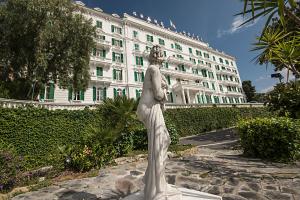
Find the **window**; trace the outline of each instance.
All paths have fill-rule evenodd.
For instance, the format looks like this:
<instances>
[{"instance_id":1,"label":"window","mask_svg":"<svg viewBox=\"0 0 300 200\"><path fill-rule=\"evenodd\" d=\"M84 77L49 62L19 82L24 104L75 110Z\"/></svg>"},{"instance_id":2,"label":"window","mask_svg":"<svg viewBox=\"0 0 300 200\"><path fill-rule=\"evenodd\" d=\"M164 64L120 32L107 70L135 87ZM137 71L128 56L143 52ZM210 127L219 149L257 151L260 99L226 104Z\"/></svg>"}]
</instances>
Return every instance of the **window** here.
<instances>
[{"instance_id":1,"label":"window","mask_svg":"<svg viewBox=\"0 0 300 200\"><path fill-rule=\"evenodd\" d=\"M220 103L219 98L218 96L214 96L214 103L219 104Z\"/></svg>"},{"instance_id":2,"label":"window","mask_svg":"<svg viewBox=\"0 0 300 200\"><path fill-rule=\"evenodd\" d=\"M209 86L208 82L203 82L203 86L207 88L209 88Z\"/></svg>"},{"instance_id":3,"label":"window","mask_svg":"<svg viewBox=\"0 0 300 200\"><path fill-rule=\"evenodd\" d=\"M119 97L124 96L126 96L126 89L123 89L123 90L119 88L114 88L114 98L118 97L119 95Z\"/></svg>"},{"instance_id":4,"label":"window","mask_svg":"<svg viewBox=\"0 0 300 200\"><path fill-rule=\"evenodd\" d=\"M202 74L203 77L207 77L207 71L205 70L201 70Z\"/></svg>"},{"instance_id":5,"label":"window","mask_svg":"<svg viewBox=\"0 0 300 200\"><path fill-rule=\"evenodd\" d=\"M222 76L219 74L215 75L217 76L217 80L221 80L220 81L222 80Z\"/></svg>"},{"instance_id":6,"label":"window","mask_svg":"<svg viewBox=\"0 0 300 200\"><path fill-rule=\"evenodd\" d=\"M219 58L220 63L223 63L223 59L221 58Z\"/></svg>"},{"instance_id":7,"label":"window","mask_svg":"<svg viewBox=\"0 0 300 200\"><path fill-rule=\"evenodd\" d=\"M136 65L139 66L143 66L143 57L140 57L136 56Z\"/></svg>"},{"instance_id":8,"label":"window","mask_svg":"<svg viewBox=\"0 0 300 200\"><path fill-rule=\"evenodd\" d=\"M169 103L173 103L174 102L173 97L173 93L171 92L167 92L167 100L168 98L167 102Z\"/></svg>"},{"instance_id":9,"label":"window","mask_svg":"<svg viewBox=\"0 0 300 200\"><path fill-rule=\"evenodd\" d=\"M122 70L113 69L113 79L116 80L121 81L122 79Z\"/></svg>"},{"instance_id":10,"label":"window","mask_svg":"<svg viewBox=\"0 0 300 200\"><path fill-rule=\"evenodd\" d=\"M148 46L146 46L146 51L151 51L152 48Z\"/></svg>"},{"instance_id":11,"label":"window","mask_svg":"<svg viewBox=\"0 0 300 200\"><path fill-rule=\"evenodd\" d=\"M234 102L233 97L228 97L229 101L229 103L233 104Z\"/></svg>"},{"instance_id":12,"label":"window","mask_svg":"<svg viewBox=\"0 0 300 200\"><path fill-rule=\"evenodd\" d=\"M203 54L205 58L210 58L210 57L208 53L203 53Z\"/></svg>"},{"instance_id":13,"label":"window","mask_svg":"<svg viewBox=\"0 0 300 200\"><path fill-rule=\"evenodd\" d=\"M168 52L164 51L164 57L167 57L167 53Z\"/></svg>"},{"instance_id":14,"label":"window","mask_svg":"<svg viewBox=\"0 0 300 200\"><path fill-rule=\"evenodd\" d=\"M122 34L122 28L112 25L111 26L111 32L114 33Z\"/></svg>"},{"instance_id":15,"label":"window","mask_svg":"<svg viewBox=\"0 0 300 200\"><path fill-rule=\"evenodd\" d=\"M217 70L221 70L220 69L219 65L215 65L215 69Z\"/></svg>"},{"instance_id":16,"label":"window","mask_svg":"<svg viewBox=\"0 0 300 200\"><path fill-rule=\"evenodd\" d=\"M205 95L207 102L208 103L212 103L212 99L211 95Z\"/></svg>"},{"instance_id":17,"label":"window","mask_svg":"<svg viewBox=\"0 0 300 200\"><path fill-rule=\"evenodd\" d=\"M171 44L171 48L173 49L174 48L174 44Z\"/></svg>"},{"instance_id":18,"label":"window","mask_svg":"<svg viewBox=\"0 0 300 200\"><path fill-rule=\"evenodd\" d=\"M189 48L189 53L192 54L193 53L192 48Z\"/></svg>"},{"instance_id":19,"label":"window","mask_svg":"<svg viewBox=\"0 0 300 200\"><path fill-rule=\"evenodd\" d=\"M227 86L227 91L231 92L232 90L231 86Z\"/></svg>"},{"instance_id":20,"label":"window","mask_svg":"<svg viewBox=\"0 0 300 200\"><path fill-rule=\"evenodd\" d=\"M98 28L102 29L102 22L97 20L96 23L96 28Z\"/></svg>"},{"instance_id":21,"label":"window","mask_svg":"<svg viewBox=\"0 0 300 200\"><path fill-rule=\"evenodd\" d=\"M164 40L159 38L159 44L161 45L165 45L165 41Z\"/></svg>"},{"instance_id":22,"label":"window","mask_svg":"<svg viewBox=\"0 0 300 200\"><path fill-rule=\"evenodd\" d=\"M96 67L96 76L98 77L103 76L103 68L101 67Z\"/></svg>"},{"instance_id":23,"label":"window","mask_svg":"<svg viewBox=\"0 0 300 200\"><path fill-rule=\"evenodd\" d=\"M196 60L192 58L190 58L190 61L194 63L195 64L196 64Z\"/></svg>"},{"instance_id":24,"label":"window","mask_svg":"<svg viewBox=\"0 0 300 200\"><path fill-rule=\"evenodd\" d=\"M214 79L214 75L213 72L208 72L208 74L209 78Z\"/></svg>"},{"instance_id":25,"label":"window","mask_svg":"<svg viewBox=\"0 0 300 200\"><path fill-rule=\"evenodd\" d=\"M182 55L178 54L175 56L180 59L184 59Z\"/></svg>"},{"instance_id":26,"label":"window","mask_svg":"<svg viewBox=\"0 0 300 200\"><path fill-rule=\"evenodd\" d=\"M162 65L164 68L168 68L169 66L168 62L163 62Z\"/></svg>"},{"instance_id":27,"label":"window","mask_svg":"<svg viewBox=\"0 0 300 200\"><path fill-rule=\"evenodd\" d=\"M42 100L42 101L46 99L47 100L54 100L54 93L55 87L54 83L51 83L47 85L42 87L40 91L40 100Z\"/></svg>"},{"instance_id":28,"label":"window","mask_svg":"<svg viewBox=\"0 0 300 200\"><path fill-rule=\"evenodd\" d=\"M84 101L84 91L73 91L73 89L71 88L69 88L69 100L72 101L70 100L77 101Z\"/></svg>"},{"instance_id":29,"label":"window","mask_svg":"<svg viewBox=\"0 0 300 200\"><path fill-rule=\"evenodd\" d=\"M112 52L114 53L112 53L113 61L119 63L123 63L123 54L119 53Z\"/></svg>"},{"instance_id":30,"label":"window","mask_svg":"<svg viewBox=\"0 0 300 200\"><path fill-rule=\"evenodd\" d=\"M103 87L96 88L94 85L93 90L93 101L102 101L106 99L107 91L106 93L106 88L101 88Z\"/></svg>"},{"instance_id":31,"label":"window","mask_svg":"<svg viewBox=\"0 0 300 200\"><path fill-rule=\"evenodd\" d=\"M153 36L149 35L147 35L147 42L153 42L154 40L153 41Z\"/></svg>"},{"instance_id":32,"label":"window","mask_svg":"<svg viewBox=\"0 0 300 200\"><path fill-rule=\"evenodd\" d=\"M134 50L139 51L140 50L139 45L140 44L134 44Z\"/></svg>"},{"instance_id":33,"label":"window","mask_svg":"<svg viewBox=\"0 0 300 200\"><path fill-rule=\"evenodd\" d=\"M227 104L228 102L226 97L222 97L222 99L223 103Z\"/></svg>"},{"instance_id":34,"label":"window","mask_svg":"<svg viewBox=\"0 0 300 200\"><path fill-rule=\"evenodd\" d=\"M225 62L228 66L229 64L228 60L225 60Z\"/></svg>"},{"instance_id":35,"label":"window","mask_svg":"<svg viewBox=\"0 0 300 200\"><path fill-rule=\"evenodd\" d=\"M134 38L138 38L138 32L134 30L133 32L133 36Z\"/></svg>"},{"instance_id":36,"label":"window","mask_svg":"<svg viewBox=\"0 0 300 200\"><path fill-rule=\"evenodd\" d=\"M215 56L213 56L213 61L216 61Z\"/></svg>"},{"instance_id":37,"label":"window","mask_svg":"<svg viewBox=\"0 0 300 200\"><path fill-rule=\"evenodd\" d=\"M178 65L178 70L181 71L185 72L186 70L184 65Z\"/></svg>"},{"instance_id":38,"label":"window","mask_svg":"<svg viewBox=\"0 0 300 200\"><path fill-rule=\"evenodd\" d=\"M193 68L192 70L193 74L197 74L198 76L199 72L197 68L195 68L197 69Z\"/></svg>"},{"instance_id":39,"label":"window","mask_svg":"<svg viewBox=\"0 0 300 200\"><path fill-rule=\"evenodd\" d=\"M144 82L144 72L134 72L135 83L136 82Z\"/></svg>"},{"instance_id":40,"label":"window","mask_svg":"<svg viewBox=\"0 0 300 200\"><path fill-rule=\"evenodd\" d=\"M215 87L214 83L211 83L213 91L214 89L215 91Z\"/></svg>"},{"instance_id":41,"label":"window","mask_svg":"<svg viewBox=\"0 0 300 200\"><path fill-rule=\"evenodd\" d=\"M136 99L139 99L141 97L142 91L141 89L137 90L139 89L136 89Z\"/></svg>"},{"instance_id":42,"label":"window","mask_svg":"<svg viewBox=\"0 0 300 200\"><path fill-rule=\"evenodd\" d=\"M97 34L96 39L99 40L105 41L105 36L103 35L98 35Z\"/></svg>"},{"instance_id":43,"label":"window","mask_svg":"<svg viewBox=\"0 0 300 200\"><path fill-rule=\"evenodd\" d=\"M165 77L168 83L169 86L171 83L171 79L169 75L166 75Z\"/></svg>"},{"instance_id":44,"label":"window","mask_svg":"<svg viewBox=\"0 0 300 200\"><path fill-rule=\"evenodd\" d=\"M231 66L233 66L233 62L231 60Z\"/></svg>"},{"instance_id":45,"label":"window","mask_svg":"<svg viewBox=\"0 0 300 200\"><path fill-rule=\"evenodd\" d=\"M94 57L103 58L107 57L106 56L106 50L101 50L94 48L92 54Z\"/></svg>"},{"instance_id":46,"label":"window","mask_svg":"<svg viewBox=\"0 0 300 200\"><path fill-rule=\"evenodd\" d=\"M121 40L119 40L112 38L112 45L116 47L123 47L123 41Z\"/></svg>"},{"instance_id":47,"label":"window","mask_svg":"<svg viewBox=\"0 0 300 200\"><path fill-rule=\"evenodd\" d=\"M223 86L221 85L219 85L220 91L223 92Z\"/></svg>"},{"instance_id":48,"label":"window","mask_svg":"<svg viewBox=\"0 0 300 200\"><path fill-rule=\"evenodd\" d=\"M182 46L180 44L176 43L175 44L175 49L182 51Z\"/></svg>"},{"instance_id":49,"label":"window","mask_svg":"<svg viewBox=\"0 0 300 200\"><path fill-rule=\"evenodd\" d=\"M197 50L196 51L196 55L198 56L202 56L202 55L201 51Z\"/></svg>"}]
</instances>

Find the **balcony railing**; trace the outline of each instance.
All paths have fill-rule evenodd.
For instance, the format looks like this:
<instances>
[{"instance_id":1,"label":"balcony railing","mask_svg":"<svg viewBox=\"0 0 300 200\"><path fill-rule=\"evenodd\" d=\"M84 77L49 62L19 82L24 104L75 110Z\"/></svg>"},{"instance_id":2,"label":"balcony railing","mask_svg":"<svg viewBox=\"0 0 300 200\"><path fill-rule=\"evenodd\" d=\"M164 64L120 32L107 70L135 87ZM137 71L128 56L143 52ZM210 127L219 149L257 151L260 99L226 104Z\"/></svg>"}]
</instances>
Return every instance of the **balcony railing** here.
<instances>
[{"instance_id":1,"label":"balcony railing","mask_svg":"<svg viewBox=\"0 0 300 200\"><path fill-rule=\"evenodd\" d=\"M197 91L202 90L204 89L203 85L200 83L196 83L192 81L178 81L173 87L174 90L186 89L193 90Z\"/></svg>"},{"instance_id":2,"label":"balcony railing","mask_svg":"<svg viewBox=\"0 0 300 200\"><path fill-rule=\"evenodd\" d=\"M183 71L169 69L165 68L162 68L160 69L163 74L167 74L172 76L174 77L186 79L195 80L199 80L203 79L203 77L199 75Z\"/></svg>"},{"instance_id":3,"label":"balcony railing","mask_svg":"<svg viewBox=\"0 0 300 200\"><path fill-rule=\"evenodd\" d=\"M178 64L182 64L188 66L193 66L195 65L192 61L188 60L183 59L185 58L180 58L172 56L169 56L168 61L169 63Z\"/></svg>"},{"instance_id":4,"label":"balcony railing","mask_svg":"<svg viewBox=\"0 0 300 200\"><path fill-rule=\"evenodd\" d=\"M93 75L92 77L91 75L91 81L101 82L110 83L112 82L112 78L111 77L97 76Z\"/></svg>"},{"instance_id":5,"label":"balcony railing","mask_svg":"<svg viewBox=\"0 0 300 200\"><path fill-rule=\"evenodd\" d=\"M108 41L99 39L95 39L96 43L97 46L102 47L105 49L110 49L111 47L111 43Z\"/></svg>"},{"instance_id":6,"label":"balcony railing","mask_svg":"<svg viewBox=\"0 0 300 200\"><path fill-rule=\"evenodd\" d=\"M91 62L92 62L106 66L110 66L112 64L111 59L110 59L103 57L91 56Z\"/></svg>"}]
</instances>

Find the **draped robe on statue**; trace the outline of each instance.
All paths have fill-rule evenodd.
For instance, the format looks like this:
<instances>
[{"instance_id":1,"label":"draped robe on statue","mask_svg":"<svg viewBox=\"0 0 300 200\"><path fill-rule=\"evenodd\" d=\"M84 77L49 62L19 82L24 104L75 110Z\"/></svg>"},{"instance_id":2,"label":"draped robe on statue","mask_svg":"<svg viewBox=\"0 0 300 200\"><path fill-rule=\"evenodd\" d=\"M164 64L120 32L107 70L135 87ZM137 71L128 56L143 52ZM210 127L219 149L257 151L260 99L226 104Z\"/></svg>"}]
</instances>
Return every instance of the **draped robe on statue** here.
<instances>
[{"instance_id":1,"label":"draped robe on statue","mask_svg":"<svg viewBox=\"0 0 300 200\"><path fill-rule=\"evenodd\" d=\"M156 200L165 199L168 190L167 185L165 178L165 170L167 155L167 151L170 144L170 137L165 124L162 111L161 106L164 102L166 98L162 85L164 82L158 66L154 65L150 65L147 69L144 82L142 95L138 106L137 113L139 120L143 122L143 123L147 129L148 141L148 166L143 180L145 184L144 193L144 200Z\"/></svg>"}]
</instances>

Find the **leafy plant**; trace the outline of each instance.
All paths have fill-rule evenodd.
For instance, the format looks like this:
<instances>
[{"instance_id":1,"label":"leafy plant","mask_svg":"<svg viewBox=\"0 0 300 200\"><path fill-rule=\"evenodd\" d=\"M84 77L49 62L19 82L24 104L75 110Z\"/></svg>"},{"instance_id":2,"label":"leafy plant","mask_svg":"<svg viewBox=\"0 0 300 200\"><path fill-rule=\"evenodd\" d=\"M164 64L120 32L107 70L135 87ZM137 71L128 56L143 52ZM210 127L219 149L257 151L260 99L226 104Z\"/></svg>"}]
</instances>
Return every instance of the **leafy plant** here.
<instances>
[{"instance_id":1,"label":"leafy plant","mask_svg":"<svg viewBox=\"0 0 300 200\"><path fill-rule=\"evenodd\" d=\"M294 121L289 118L284 117L280 118L259 118L247 120L242 120L238 122L238 130L240 135L241 141L241 145L244 151L244 154L248 156L278 161L290 161L299 158L300 154L300 125L299 121Z\"/></svg>"},{"instance_id":2,"label":"leafy plant","mask_svg":"<svg viewBox=\"0 0 300 200\"><path fill-rule=\"evenodd\" d=\"M269 107L271 111L278 111L281 116L285 116L287 115L293 118L300 118L300 81L292 81L286 84L282 83L276 85L274 88L267 96L268 107Z\"/></svg>"}]
</instances>

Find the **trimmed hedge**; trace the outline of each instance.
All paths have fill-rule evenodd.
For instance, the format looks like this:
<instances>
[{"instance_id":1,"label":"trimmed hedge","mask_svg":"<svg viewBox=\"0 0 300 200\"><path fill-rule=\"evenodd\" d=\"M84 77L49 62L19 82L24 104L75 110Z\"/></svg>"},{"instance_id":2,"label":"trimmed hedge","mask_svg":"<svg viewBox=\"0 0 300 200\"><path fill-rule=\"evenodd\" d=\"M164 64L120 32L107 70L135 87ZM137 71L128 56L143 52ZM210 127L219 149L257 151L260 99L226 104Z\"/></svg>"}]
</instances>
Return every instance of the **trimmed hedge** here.
<instances>
[{"instance_id":1,"label":"trimmed hedge","mask_svg":"<svg viewBox=\"0 0 300 200\"><path fill-rule=\"evenodd\" d=\"M236 125L236 122L241 118L266 117L273 115L265 108L222 108L214 107L210 108L209 107L205 108L197 108L175 109L166 110L165 114L166 120L172 121L175 125L179 135L182 136L194 135L213 130L218 129L224 128L228 128Z\"/></svg>"},{"instance_id":2,"label":"trimmed hedge","mask_svg":"<svg viewBox=\"0 0 300 200\"><path fill-rule=\"evenodd\" d=\"M238 124L238 130L240 135L241 141L241 145L243 149L246 156L256 157L266 159L278 161L289 161L296 160L300 155L300 121L293 120L289 118L284 117L280 118L259 118L247 120L241 120Z\"/></svg>"},{"instance_id":3,"label":"trimmed hedge","mask_svg":"<svg viewBox=\"0 0 300 200\"><path fill-rule=\"evenodd\" d=\"M90 131L91 127L105 127L103 116L100 109L94 110L70 111L64 110L50 111L45 109L33 108L18 108L14 109L0 108L0 138L6 143L13 145L18 154L24 157L25 163L25 168L28 170L47 165L61 166L61 160L58 159L60 153L59 146L70 145L80 145L83 137ZM262 108L193 108L191 109L185 109L167 110L165 113L165 119L174 144L178 139L178 134L181 136L197 134L214 129L230 127L234 125L239 118L263 116L269 116L270 114L266 109ZM128 146L133 141L133 149L144 148L146 144L146 140L140 140L141 137L146 136L145 131L141 130L134 135L132 139L126 140L126 144L120 144L120 148L124 149L123 145ZM137 139L141 142L134 144Z\"/></svg>"}]
</instances>

